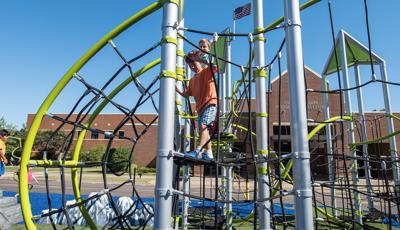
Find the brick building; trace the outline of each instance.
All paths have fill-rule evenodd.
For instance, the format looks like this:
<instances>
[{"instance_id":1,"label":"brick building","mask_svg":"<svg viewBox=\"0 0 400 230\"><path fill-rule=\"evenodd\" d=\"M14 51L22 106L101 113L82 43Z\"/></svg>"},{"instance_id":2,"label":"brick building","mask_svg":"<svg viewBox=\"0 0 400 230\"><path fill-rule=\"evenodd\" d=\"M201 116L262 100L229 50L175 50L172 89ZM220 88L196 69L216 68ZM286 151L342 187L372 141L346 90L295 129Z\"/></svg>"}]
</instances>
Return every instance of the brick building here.
<instances>
[{"instance_id":1,"label":"brick building","mask_svg":"<svg viewBox=\"0 0 400 230\"><path fill-rule=\"evenodd\" d=\"M120 128L116 134L117 135L112 142L113 147L123 147L130 148L133 146L132 142L125 139L123 137L136 137L135 131L140 134L146 127L144 126L151 123L153 124L147 128L147 131L137 140L137 144L135 145L134 156L135 161L138 165L143 166L155 167L156 164L155 155L157 148L157 132L158 127L157 122L158 122L156 114L141 114L133 118L131 122L127 122ZM125 117L125 115L119 114L99 114L93 122L92 128L109 132L113 131L117 125L121 123ZM99 145L107 146L111 139L104 133L87 131L86 133L84 141L82 145L82 150L86 150L97 147ZM62 122L54 119L48 116L45 116L38 131L55 130ZM66 124L60 129L66 133L70 133L74 126L70 124ZM29 128L34 118L34 114L28 114L27 127ZM77 127L74 139L75 141L81 129ZM76 120L76 115L72 115L68 120L72 121ZM55 114L56 116L64 118L68 115L65 114ZM132 122L136 125L134 129Z\"/></svg>"},{"instance_id":2,"label":"brick building","mask_svg":"<svg viewBox=\"0 0 400 230\"><path fill-rule=\"evenodd\" d=\"M270 112L269 136L270 146L277 150L278 148L278 135L280 130L281 151L288 154L291 150L290 106L288 93L289 89L287 72L282 74L281 85L281 102L279 107L279 78L273 79L271 83L271 91L269 94L271 102L269 106ZM309 147L311 155L311 167L313 175L322 174L327 175L328 172L325 128L309 140ZM369 111L365 113L366 125L367 139L371 140L388 135L387 128L387 122L385 112L379 111ZM315 92L307 92L307 99L308 133L324 119L324 115L323 94ZM338 156L343 152L348 155L350 151L348 144L348 129L347 122L344 122L344 152L342 149L340 123L332 124L333 137L336 137L333 143L334 147L334 154ZM378 143L368 144L368 152L371 157L375 159L390 159L390 153L389 140L387 139ZM322 81L321 76L306 66L305 69L306 89L322 90ZM341 106L339 94L328 94L330 117L340 116L342 106L345 111L344 101ZM353 116L355 120L355 137L357 143L361 140L360 120L359 116L356 112ZM379 161L373 160L370 165L372 169L371 173L374 178L378 173L376 169L381 167ZM394 130L400 130L400 120L394 120L395 125ZM343 168L343 160L338 160L336 164L338 168ZM364 176L364 170L362 166L359 170L359 176ZM397 148L400 149L400 136L397 140ZM358 161L359 167L364 165L363 161ZM278 125L280 111L281 126ZM390 176L392 172L389 168L388 175ZM347 161L347 166L351 165L350 161ZM358 110L353 104L353 110ZM362 151L362 145L357 148Z\"/></svg>"},{"instance_id":3,"label":"brick building","mask_svg":"<svg viewBox=\"0 0 400 230\"><path fill-rule=\"evenodd\" d=\"M271 91L266 93L270 98L269 111L269 145L277 151L280 143L281 152L286 153L291 151L290 105L289 100L288 77L287 72L284 72L280 81L278 77L271 81ZM145 129L148 124L155 120L153 124L137 142L134 153L135 162L140 166L155 167L156 159L158 126L157 125L156 114L139 114L129 122L125 123L117 133L119 137L135 137L135 130L139 133ZM324 128L308 142L310 146L312 169L314 174L318 173L327 174L326 139ZM310 131L319 124L318 121L324 121L323 94L308 92L307 95L307 114L309 119L308 130ZM387 129L385 116L384 112L375 111L366 113L367 125L367 135L368 139L375 139L379 137L387 135ZM122 114L100 114L93 123L92 127L100 130L111 131L126 117ZM93 148L98 145L107 145L110 140L107 136L101 133L87 132L83 145L83 149L88 149ZM306 85L307 89L321 90L322 86L322 80L319 74L305 66L305 73ZM381 155L382 159L389 155L389 143L387 139L381 142L369 145L369 154L373 156ZM331 117L340 115L340 94L329 94L329 104ZM54 130L61 122L49 117L45 117L39 130ZM115 146L120 146L131 147L133 143L118 137L111 144ZM335 138L339 140L334 143L338 146L336 150L338 154L342 152L340 138ZM355 135L357 143L360 139L359 130L359 126L356 122L356 130ZM347 137L345 133L344 139L345 153L349 152ZM34 116L33 114L28 114L27 127L29 128ZM339 125L334 123L333 127L336 137L339 135ZM73 125L65 125L62 129L66 132L71 132ZM395 119L395 130L400 130L400 122ZM240 120L239 123L243 126L247 127L247 120ZM281 96L279 104L279 85L281 85ZM256 101L252 100L252 109L254 110ZM243 114L246 114L247 106L244 106ZM58 114L58 116L65 118L66 114ZM72 115L71 120L75 119L76 115ZM399 141L397 141L397 147L400 148ZM344 130L349 129L344 124ZM134 129L132 122L136 125ZM356 113L353 117L358 117Z\"/></svg>"}]
</instances>

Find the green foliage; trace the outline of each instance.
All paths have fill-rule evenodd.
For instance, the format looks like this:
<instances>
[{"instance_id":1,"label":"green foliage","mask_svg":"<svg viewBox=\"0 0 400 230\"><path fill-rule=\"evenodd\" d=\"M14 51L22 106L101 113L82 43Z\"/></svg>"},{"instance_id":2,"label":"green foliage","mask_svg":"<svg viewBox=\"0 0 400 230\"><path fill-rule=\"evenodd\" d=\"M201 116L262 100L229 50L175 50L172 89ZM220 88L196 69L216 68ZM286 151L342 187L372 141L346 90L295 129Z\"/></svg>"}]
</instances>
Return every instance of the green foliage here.
<instances>
[{"instance_id":1,"label":"green foliage","mask_svg":"<svg viewBox=\"0 0 400 230\"><path fill-rule=\"evenodd\" d=\"M10 133L10 135L8 139L6 145L7 145L6 154L7 159L11 159L12 163L18 163L22 150L22 145L24 138L26 135L26 128L24 125L19 131L16 125L7 122L4 118L5 117L1 117L0 120L0 129L7 129ZM14 157L11 156L16 156Z\"/></svg>"},{"instance_id":2,"label":"green foliage","mask_svg":"<svg viewBox=\"0 0 400 230\"><path fill-rule=\"evenodd\" d=\"M64 143L66 140L67 136L65 132L63 131L59 131L56 133L53 131L48 130L50 131L39 131L36 136L35 142L32 149L35 151L44 152L42 151L47 150L47 158L50 159L57 159L62 151L61 152Z\"/></svg>"},{"instance_id":3,"label":"green foliage","mask_svg":"<svg viewBox=\"0 0 400 230\"><path fill-rule=\"evenodd\" d=\"M132 163L130 159L131 150L127 148L119 147L115 148L110 148L107 160L107 164L108 170L117 175L121 175L128 170L128 166ZM79 161L86 162L98 162L102 161L106 150L105 146L99 145L92 149L87 150L80 153Z\"/></svg>"},{"instance_id":4,"label":"green foliage","mask_svg":"<svg viewBox=\"0 0 400 230\"><path fill-rule=\"evenodd\" d=\"M79 161L84 162L98 162L102 161L102 158L105 152L105 146L103 145L99 145L94 148L84 151L81 152L79 157Z\"/></svg>"},{"instance_id":5,"label":"green foliage","mask_svg":"<svg viewBox=\"0 0 400 230\"><path fill-rule=\"evenodd\" d=\"M1 117L0 120L0 129L6 129L12 134L16 132L18 132L17 126L13 124L7 122L4 118L5 117Z\"/></svg>"},{"instance_id":6,"label":"green foliage","mask_svg":"<svg viewBox=\"0 0 400 230\"><path fill-rule=\"evenodd\" d=\"M108 162L107 166L109 170L115 174L120 175L127 171L128 170L128 166L132 163L131 160L130 156L131 154L131 150L127 148L119 147L115 148L110 149L110 153L109 153L107 162Z\"/></svg>"},{"instance_id":7,"label":"green foliage","mask_svg":"<svg viewBox=\"0 0 400 230\"><path fill-rule=\"evenodd\" d=\"M138 170L138 173L143 174L155 174L156 172L156 168L142 167L141 166Z\"/></svg>"}]
</instances>

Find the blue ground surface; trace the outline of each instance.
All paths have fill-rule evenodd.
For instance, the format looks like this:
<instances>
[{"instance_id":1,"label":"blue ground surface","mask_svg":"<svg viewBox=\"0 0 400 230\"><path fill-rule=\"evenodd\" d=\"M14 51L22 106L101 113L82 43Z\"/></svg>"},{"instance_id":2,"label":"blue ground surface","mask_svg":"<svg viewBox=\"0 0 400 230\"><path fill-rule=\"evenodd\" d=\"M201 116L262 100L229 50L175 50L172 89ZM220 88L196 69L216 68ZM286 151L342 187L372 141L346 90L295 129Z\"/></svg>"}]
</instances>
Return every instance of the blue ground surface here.
<instances>
[{"instance_id":1,"label":"blue ground surface","mask_svg":"<svg viewBox=\"0 0 400 230\"><path fill-rule=\"evenodd\" d=\"M40 215L41 211L48 208L48 203L46 193L31 192L29 195L31 204L32 212L33 215ZM239 204L233 204L233 211L236 215L236 217L240 217L242 218L247 216L251 213L254 208L254 203L241 203ZM62 194L50 194L52 208L57 208L61 207L62 199ZM286 215L294 215L294 204L284 204L284 211ZM190 206L196 208L201 208L204 202L197 200L192 200ZM273 212L277 215L282 214L282 209L279 204L275 204L273 208ZM142 198L143 202L150 204L154 204L154 198ZM214 207L214 202L209 201L205 201L204 204L205 207ZM12 192L4 191L3 194L5 196L15 196L17 192ZM400 227L400 223L393 219L392 220L392 227ZM69 194L65 196L66 201L73 200L74 196ZM388 218L383 219L383 223L386 224L390 221ZM83 200L87 198L87 195L82 195ZM120 197L112 197L115 201Z\"/></svg>"},{"instance_id":2,"label":"blue ground surface","mask_svg":"<svg viewBox=\"0 0 400 230\"><path fill-rule=\"evenodd\" d=\"M31 192L29 193L32 211L32 215L40 215L41 211L48 208L48 203L46 193ZM239 217L245 217L251 213L254 207L254 203L242 203L240 204L233 204L233 210L235 214ZM52 208L57 208L61 207L62 199L62 194L50 194ZM285 214L294 214L293 204L285 204L284 211L285 209ZM202 207L202 201L194 200L191 203L191 207L198 208ZM273 210L275 214L282 214L282 208L278 205L274 205L274 210ZM143 202L150 204L154 204L154 198L142 198ZM209 201L205 201L204 204L205 207L214 207L214 202ZM4 196L12 196L16 195L16 192L10 192L4 191ZM65 196L66 201L73 200L74 196L70 194ZM82 199L87 199L87 195L82 195ZM120 197L112 197L116 200Z\"/></svg>"},{"instance_id":3,"label":"blue ground surface","mask_svg":"<svg viewBox=\"0 0 400 230\"><path fill-rule=\"evenodd\" d=\"M32 214L36 215L40 214L42 210L48 209L48 202L46 193L30 192L29 195L31 204ZM62 195L60 194L50 194L51 204L52 208L60 208L62 203ZM143 202L151 204L154 204L154 198L142 198ZM12 192L4 191L3 194L5 196L15 196L17 192ZM70 194L66 194L65 197L66 201L70 200L74 200L74 195ZM82 195L82 198L85 199L89 196L87 195ZM120 197L113 197L113 201L114 199L115 201Z\"/></svg>"}]
</instances>

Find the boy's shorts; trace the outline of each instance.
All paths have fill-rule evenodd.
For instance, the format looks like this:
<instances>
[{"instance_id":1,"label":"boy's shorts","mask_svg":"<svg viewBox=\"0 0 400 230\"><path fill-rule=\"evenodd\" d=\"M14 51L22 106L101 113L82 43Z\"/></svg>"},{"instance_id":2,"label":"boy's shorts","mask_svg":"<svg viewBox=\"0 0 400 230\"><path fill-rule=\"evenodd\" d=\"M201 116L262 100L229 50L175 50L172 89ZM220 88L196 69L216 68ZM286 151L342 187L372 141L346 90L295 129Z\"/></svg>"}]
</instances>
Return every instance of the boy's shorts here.
<instances>
[{"instance_id":1,"label":"boy's shorts","mask_svg":"<svg viewBox=\"0 0 400 230\"><path fill-rule=\"evenodd\" d=\"M4 175L5 171L5 166L3 161L0 161L0 176Z\"/></svg>"},{"instance_id":2,"label":"boy's shorts","mask_svg":"<svg viewBox=\"0 0 400 230\"><path fill-rule=\"evenodd\" d=\"M204 125L211 126L214 121L216 117L216 115L217 109L215 105L208 105L199 116L198 118L198 122L199 126L202 125Z\"/></svg>"}]
</instances>

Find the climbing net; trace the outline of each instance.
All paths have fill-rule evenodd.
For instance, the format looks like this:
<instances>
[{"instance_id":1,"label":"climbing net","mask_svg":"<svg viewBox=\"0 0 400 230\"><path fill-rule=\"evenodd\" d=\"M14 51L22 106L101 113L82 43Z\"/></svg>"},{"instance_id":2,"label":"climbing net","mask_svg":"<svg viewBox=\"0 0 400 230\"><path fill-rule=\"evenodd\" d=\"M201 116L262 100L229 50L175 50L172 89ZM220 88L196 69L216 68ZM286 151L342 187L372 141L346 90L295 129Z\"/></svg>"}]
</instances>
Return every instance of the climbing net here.
<instances>
[{"instance_id":1,"label":"climbing net","mask_svg":"<svg viewBox=\"0 0 400 230\"><path fill-rule=\"evenodd\" d=\"M97 49L92 56L108 44L113 49L115 57L122 62L103 84L90 79L89 74L79 69L91 58L84 57L71 68L55 88L56 96L66 84L74 84L74 93L81 93L66 115L46 112L54 97L43 103L33 123L25 145L29 152L24 151L21 161L21 176L31 167L42 167L45 180L47 209L34 214L23 205L24 216L27 226L38 224L51 224L55 230L60 225L70 230L76 225L117 229L145 228L154 226L154 205L142 198L136 182L137 168L133 166L135 151L148 132L158 121L159 74L150 76L150 80L140 81L139 77L161 62L158 59L141 68L136 68L137 61L153 52L164 43L174 42L165 38L134 58L127 58L114 38L138 19L132 16L122 27L106 36L96 44ZM253 35L245 34L221 33L214 37L244 37L248 39L249 53L247 64L238 64L219 56L216 41L209 55L209 66L217 70L213 76L219 99L217 121L210 139L216 154L214 162L186 157L184 153L188 145L196 143L199 129L194 122L196 118L191 109L192 103L188 99L177 113L188 124L188 134L182 144L175 138L175 150L186 148L173 154L175 162L173 216L176 227L182 223L184 227L207 228L255 226L259 225L257 206L266 203L273 228L293 228L295 218L293 192L294 188L292 161L293 156L285 138L292 132L286 124L288 117L283 117L283 88L287 82L287 75L282 73L282 50L285 44L284 38L269 63L264 66L252 66L253 36L284 28L279 22ZM310 147L312 171L312 194L315 226L332 229L355 228L359 226L370 229L376 223L392 226L396 223L400 209L398 203L398 186L394 179L398 160L391 155L393 149L382 149L380 144L395 136L398 132L386 133L381 128L387 118L400 120L395 114L371 115L355 114L345 108L343 96L347 91L355 91L369 84L400 84L374 78L370 81L355 87L342 86L339 71L340 67L337 63L339 88L332 90L325 88L306 88L307 99L314 94L321 98L331 94L333 99L339 100L339 113L320 121L308 113ZM223 114L220 109L222 85L221 63L228 63L237 68L240 75L233 85L232 94L228 96L226 104L229 109ZM107 143L99 161L83 161L80 157L86 143L84 139L88 133L105 137ZM43 160L28 160L38 126L44 123L55 123L56 127L47 140L42 152ZM255 114L252 102L254 82L261 75L268 78L267 114ZM255 150L256 137L255 122L257 116L267 117L268 130L277 138L268 138L268 150ZM95 121L107 106L112 107L121 114L118 124L105 130L96 128ZM95 167L101 167L103 188L88 195L80 195L85 189L85 180L91 181L90 172ZM56 167L60 174L61 202L55 202L48 168ZM212 35L216 34L187 28L176 27L179 37L195 49L201 49L182 33L184 32ZM259 175L267 175L268 199L259 199ZM62 143L53 153L48 150L60 131L66 132ZM21 178L21 203L29 205L27 186ZM149 118L143 118L140 113L142 107L151 107L155 115ZM129 105L117 95L125 97L132 91L136 93ZM369 53L372 75L375 76L371 47L369 42ZM120 140L124 140L124 148L128 149L127 154L121 154ZM69 187L68 182L72 184L73 200L68 200ZM363 134L368 128L373 135L369 141ZM270 75L278 74L277 85L273 84ZM131 127L130 131L123 134L118 131L127 126ZM351 142L345 138L352 133L357 137ZM188 79L181 78L182 83L184 88ZM267 167L259 167L259 163L267 163ZM67 172L71 172L71 180L66 178ZM276 113L277 122L270 117ZM368 201L368 209L362 204ZM161 2L153 8L161 7ZM272 107L274 103L279 107Z\"/></svg>"},{"instance_id":2,"label":"climbing net","mask_svg":"<svg viewBox=\"0 0 400 230\"><path fill-rule=\"evenodd\" d=\"M109 228L129 228L129 226L146 226L152 224L153 212L152 205L143 202L135 185L136 168L133 168L135 147L140 143L142 138L157 121L159 116L155 115L149 119L137 115L141 106L151 106L155 111L159 111L155 101L155 96L159 90L157 83L159 77L155 75L148 85L142 84L137 77L159 63L159 59L140 69L133 71L135 61L156 49L161 43L155 45L139 55L129 60L122 53L113 41L109 40L110 45L121 60L123 64L104 84L98 87L86 79L85 75L78 72L73 75L73 80L81 85L82 93L68 114L60 115L48 113L42 120L58 125L47 140L47 144L43 150L43 160L30 161L28 167L43 167L46 186L48 209L32 218L40 223L51 224L55 229L57 224L66 224L71 228L75 225L103 226ZM79 152L82 147L87 131L92 135L102 135L108 140L104 151L99 161L84 162L80 161ZM79 195L82 188L82 180L85 185L90 179L85 182L85 171L92 167L101 167L103 185L103 189L84 197ZM97 129L94 123L97 117L107 105L117 109L123 115L116 125L105 130ZM48 167L59 167L61 178L61 207L55 208L52 204ZM113 98L122 91L132 90L132 83L139 93L138 99L129 108ZM61 130L66 134L61 146L52 153L48 153L48 146ZM71 180L75 195L75 200L67 202L66 193L68 188L66 174L71 170ZM119 132L124 126L132 129L124 131L132 135L126 135ZM117 81L117 87L110 92L108 87ZM125 152L120 150L122 140ZM124 195L124 197L114 195L115 193ZM122 181L115 185L114 180ZM76 86L74 92L80 92ZM129 77L123 79L127 72ZM121 188L125 191L118 193ZM125 179L115 179L116 177Z\"/></svg>"}]
</instances>

